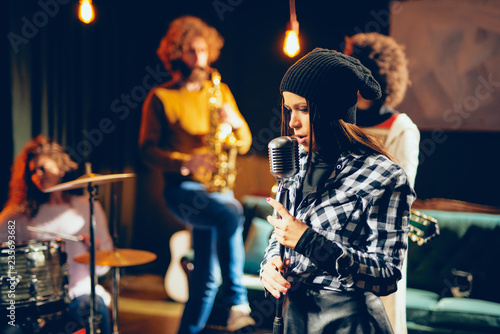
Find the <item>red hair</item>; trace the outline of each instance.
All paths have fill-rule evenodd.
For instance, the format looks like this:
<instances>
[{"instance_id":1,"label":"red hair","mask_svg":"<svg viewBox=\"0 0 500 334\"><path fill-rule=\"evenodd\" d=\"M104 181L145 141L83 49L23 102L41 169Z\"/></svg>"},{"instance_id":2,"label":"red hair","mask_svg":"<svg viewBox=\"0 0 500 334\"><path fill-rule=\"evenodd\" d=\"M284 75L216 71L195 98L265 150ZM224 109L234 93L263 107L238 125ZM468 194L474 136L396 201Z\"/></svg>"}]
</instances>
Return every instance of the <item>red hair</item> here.
<instances>
[{"instance_id":1,"label":"red hair","mask_svg":"<svg viewBox=\"0 0 500 334\"><path fill-rule=\"evenodd\" d=\"M14 162L11 169L11 179L9 183L9 198L4 208L22 213L30 217L35 216L38 210L39 205L45 203L49 198L49 194L41 192L31 180L31 172L29 168L29 162L38 156L43 155L47 156L56 162L60 170L65 173L78 169L78 166L58 143L51 141L43 135L39 135L25 144L23 150L19 153Z\"/></svg>"}]
</instances>

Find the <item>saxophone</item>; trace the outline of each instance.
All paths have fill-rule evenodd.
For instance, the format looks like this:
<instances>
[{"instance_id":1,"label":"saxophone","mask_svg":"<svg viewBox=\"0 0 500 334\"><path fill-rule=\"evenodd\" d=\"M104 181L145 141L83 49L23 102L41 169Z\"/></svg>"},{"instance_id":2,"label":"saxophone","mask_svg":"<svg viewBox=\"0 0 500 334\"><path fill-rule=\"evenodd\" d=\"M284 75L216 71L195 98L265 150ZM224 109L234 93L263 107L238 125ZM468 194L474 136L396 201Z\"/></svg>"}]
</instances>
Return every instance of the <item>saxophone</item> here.
<instances>
[{"instance_id":1,"label":"saxophone","mask_svg":"<svg viewBox=\"0 0 500 334\"><path fill-rule=\"evenodd\" d=\"M216 157L215 167L216 171L208 175L205 182L201 182L207 187L208 192L219 192L224 193L233 190L234 184L236 177L236 160L238 152L238 147L241 146L241 141L237 140L236 136L230 124L219 122L219 110L223 103L222 94L220 86L221 82L221 74L215 69L211 69L211 76L212 86L209 90L209 99L210 129L208 139L208 144L209 152Z\"/></svg>"}]
</instances>

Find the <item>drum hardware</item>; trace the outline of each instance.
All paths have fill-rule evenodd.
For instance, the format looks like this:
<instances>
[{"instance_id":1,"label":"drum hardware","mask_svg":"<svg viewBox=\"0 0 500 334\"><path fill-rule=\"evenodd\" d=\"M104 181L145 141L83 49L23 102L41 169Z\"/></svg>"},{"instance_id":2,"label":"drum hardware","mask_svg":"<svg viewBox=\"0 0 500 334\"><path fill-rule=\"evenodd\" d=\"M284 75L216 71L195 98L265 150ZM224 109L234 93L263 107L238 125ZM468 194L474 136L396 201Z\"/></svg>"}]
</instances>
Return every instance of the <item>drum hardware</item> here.
<instances>
[{"instance_id":1,"label":"drum hardware","mask_svg":"<svg viewBox=\"0 0 500 334\"><path fill-rule=\"evenodd\" d=\"M115 250L96 251L95 264L98 265L113 267L113 294L112 292L113 300L113 334L118 334L118 323L117 319L118 313L118 301L119 287L120 273L119 271L120 267L126 267L149 263L155 260L157 256L153 253L141 250L125 249L113 249ZM90 253L84 253L74 257L74 262L85 264L90 264Z\"/></svg>"},{"instance_id":2,"label":"drum hardware","mask_svg":"<svg viewBox=\"0 0 500 334\"><path fill-rule=\"evenodd\" d=\"M0 304L9 304L10 300L9 296L11 290L15 290L15 302L18 307L22 307L31 305L35 302L41 304L60 300L64 293L62 282L65 272L61 262L66 259L65 254L62 249L63 241L59 240L40 241L33 240L16 244L15 255L15 269L9 268L9 262L12 252L6 244L1 244L0 257L1 269L6 270L1 273L2 283L0 286Z\"/></svg>"},{"instance_id":3,"label":"drum hardware","mask_svg":"<svg viewBox=\"0 0 500 334\"><path fill-rule=\"evenodd\" d=\"M141 250L127 249L120 249L116 248L113 250L96 251L95 260L95 264L97 265L113 267L126 267L144 264L154 261L157 255L148 251ZM90 264L90 253L84 253L74 257L74 261L83 264Z\"/></svg>"},{"instance_id":4,"label":"drum hardware","mask_svg":"<svg viewBox=\"0 0 500 334\"><path fill-rule=\"evenodd\" d=\"M14 299L16 307L16 323L25 327L29 333L39 333L47 322L59 319L64 315L69 303L67 289L66 254L63 250L64 241L58 240L40 241L32 240L16 244L15 253L15 268L11 268L9 264L13 251L7 243L1 244L0 255L0 302L3 313Z\"/></svg>"},{"instance_id":5,"label":"drum hardware","mask_svg":"<svg viewBox=\"0 0 500 334\"><path fill-rule=\"evenodd\" d=\"M118 315L118 297L119 291L120 271L120 267L112 267L112 283L113 281L112 290L113 301L112 318L113 323L112 328L112 334L119 334L118 326L119 322ZM118 245L119 236L118 231L118 197L116 192L113 192L112 199L112 208L110 212L110 216L112 231L110 230L113 241L113 245ZM121 187L121 183L116 185ZM122 190L120 187L120 194ZM114 188L111 190L114 191Z\"/></svg>"},{"instance_id":6,"label":"drum hardware","mask_svg":"<svg viewBox=\"0 0 500 334\"><path fill-rule=\"evenodd\" d=\"M35 275L33 275L31 279L30 288L29 286L31 298L35 299L36 300L38 296L39 286L38 281Z\"/></svg>"},{"instance_id":7,"label":"drum hardware","mask_svg":"<svg viewBox=\"0 0 500 334\"><path fill-rule=\"evenodd\" d=\"M125 179L135 177L135 174L131 173L105 175L101 175L92 173L90 161L85 163L86 174L74 180L51 187L44 190L45 193L83 188L86 187L89 195L90 213L89 254L90 280L91 288L90 309L89 324L90 334L95 334L98 326L99 320L96 315L97 309L95 286L97 282L97 276L95 271L96 261L95 233L96 227L94 212L94 202L96 191L96 186L103 184L122 181ZM114 329L117 324L113 324ZM117 319L114 317L113 322Z\"/></svg>"},{"instance_id":8,"label":"drum hardware","mask_svg":"<svg viewBox=\"0 0 500 334\"><path fill-rule=\"evenodd\" d=\"M26 262L29 268L30 267L32 269L36 266L35 259L31 257L28 256L26 259Z\"/></svg>"},{"instance_id":9,"label":"drum hardware","mask_svg":"<svg viewBox=\"0 0 500 334\"><path fill-rule=\"evenodd\" d=\"M63 233L46 231L42 229L30 226L25 227L31 231L45 234L54 236L63 239L71 241L79 242L83 242L83 238L76 236Z\"/></svg>"},{"instance_id":10,"label":"drum hardware","mask_svg":"<svg viewBox=\"0 0 500 334\"><path fill-rule=\"evenodd\" d=\"M9 275L5 276L1 275L3 276L0 276L0 287L4 285L4 284L7 285L11 286L15 289L19 283L21 279L21 277L22 276L18 275L14 278L14 277ZM5 283L3 282L6 281Z\"/></svg>"},{"instance_id":11,"label":"drum hardware","mask_svg":"<svg viewBox=\"0 0 500 334\"><path fill-rule=\"evenodd\" d=\"M134 173L113 174L107 175L103 175L91 173L92 172L86 174L72 181L67 182L59 184L55 186L45 189L44 192L47 193L58 191L63 191L84 188L91 184L95 186L115 182L119 182L129 178L135 177ZM88 164L86 162L86 167Z\"/></svg>"}]
</instances>

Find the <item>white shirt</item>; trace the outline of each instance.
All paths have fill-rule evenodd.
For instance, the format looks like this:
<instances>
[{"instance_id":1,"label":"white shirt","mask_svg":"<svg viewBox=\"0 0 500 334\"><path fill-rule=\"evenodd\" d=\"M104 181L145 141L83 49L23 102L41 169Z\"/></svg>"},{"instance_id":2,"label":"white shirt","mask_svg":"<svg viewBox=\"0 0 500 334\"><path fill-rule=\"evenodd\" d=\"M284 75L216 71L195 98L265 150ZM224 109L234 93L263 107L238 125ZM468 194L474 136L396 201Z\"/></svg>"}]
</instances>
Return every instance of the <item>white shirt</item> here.
<instances>
[{"instance_id":1,"label":"white shirt","mask_svg":"<svg viewBox=\"0 0 500 334\"><path fill-rule=\"evenodd\" d=\"M402 113L398 115L394 122L389 129L372 127L365 128L371 133L381 139L388 152L405 171L412 186L414 186L419 160L419 151L420 133L417 127L407 115Z\"/></svg>"},{"instance_id":2,"label":"white shirt","mask_svg":"<svg viewBox=\"0 0 500 334\"><path fill-rule=\"evenodd\" d=\"M46 203L41 205L35 217L29 218L24 215L18 214L0 218L0 243L7 242L8 238L7 224L9 220L15 220L15 242L19 243L31 240L43 241L57 238L47 234L27 230L26 226L32 226L50 232L57 232L76 236L90 233L90 213L88 197L82 196L72 196L69 203L50 205ZM64 240L69 274L69 295L71 299L91 292L90 277L90 269L88 265L78 263L73 260L76 255L89 252L83 242ZM95 239L97 250L98 239L100 246L98 250L108 250L113 248L104 212L99 202L94 202L94 215L96 223ZM96 294L102 297L108 306L111 298L102 286L96 285ZM102 266L96 266L96 275L104 275L110 268Z\"/></svg>"}]
</instances>

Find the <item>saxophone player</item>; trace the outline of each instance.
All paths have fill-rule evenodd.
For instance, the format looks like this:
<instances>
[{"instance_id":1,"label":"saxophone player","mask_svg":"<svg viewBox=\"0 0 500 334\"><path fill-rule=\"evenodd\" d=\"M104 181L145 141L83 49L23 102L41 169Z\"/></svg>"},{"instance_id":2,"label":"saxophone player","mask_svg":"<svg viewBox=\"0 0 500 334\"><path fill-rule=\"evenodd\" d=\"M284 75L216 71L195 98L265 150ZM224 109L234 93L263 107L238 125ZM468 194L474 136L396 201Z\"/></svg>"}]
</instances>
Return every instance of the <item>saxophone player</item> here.
<instances>
[{"instance_id":1,"label":"saxophone player","mask_svg":"<svg viewBox=\"0 0 500 334\"><path fill-rule=\"evenodd\" d=\"M171 77L170 81L152 89L146 99L143 106L139 142L141 156L147 164L164 172L165 177L164 200L171 213L192 230L192 245L195 254L193 271L189 283L189 298L185 306L178 333L198 333L203 330L212 309L215 297L220 286L225 301L230 309L226 327L229 332L256 324L250 315L246 288L242 285L244 250L242 234L243 226L243 214L241 205L234 197L232 191L208 191L206 186L195 177L199 169L216 174L218 158L210 148L211 118L214 104L210 102L214 89L214 84L218 84L216 93L220 95L221 103L216 109L220 123L228 124L238 143L237 152L242 155L249 150L252 138L248 125L240 113L233 96L227 85L209 79L210 66L218 57L223 44L223 39L215 28L209 26L201 19L191 16L183 16L171 22L168 31L161 41L157 53Z\"/></svg>"}]
</instances>

